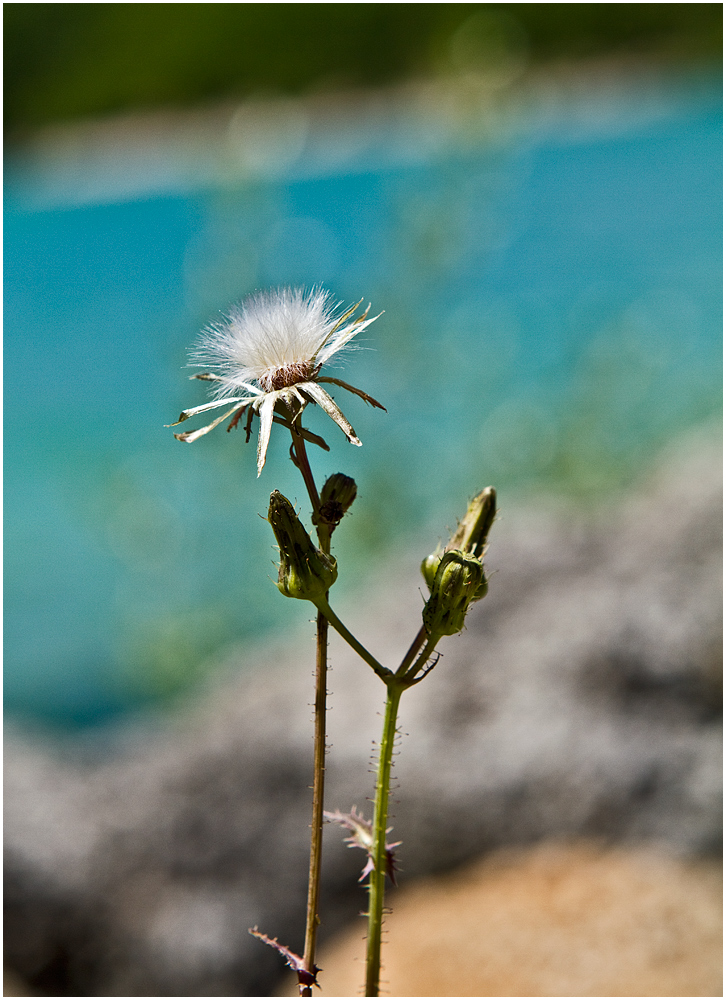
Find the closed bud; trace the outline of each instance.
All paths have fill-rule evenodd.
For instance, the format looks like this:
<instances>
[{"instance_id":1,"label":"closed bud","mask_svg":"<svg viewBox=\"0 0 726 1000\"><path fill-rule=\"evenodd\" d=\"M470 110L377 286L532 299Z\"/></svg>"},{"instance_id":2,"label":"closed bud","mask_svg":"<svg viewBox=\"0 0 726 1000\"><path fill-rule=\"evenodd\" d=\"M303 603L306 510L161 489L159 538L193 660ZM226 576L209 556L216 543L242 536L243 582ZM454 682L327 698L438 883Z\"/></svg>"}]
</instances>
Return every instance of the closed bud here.
<instances>
[{"instance_id":1,"label":"closed bud","mask_svg":"<svg viewBox=\"0 0 726 1000\"><path fill-rule=\"evenodd\" d=\"M357 487L353 478L341 473L336 473L327 479L323 486L320 496L320 504L319 521L328 525L332 528L337 526L356 498L357 492Z\"/></svg>"},{"instance_id":2,"label":"closed bud","mask_svg":"<svg viewBox=\"0 0 726 1000\"><path fill-rule=\"evenodd\" d=\"M421 563L421 571L429 590L433 589L434 581L444 553L453 550L474 556L481 560L485 552L488 534L496 515L496 490L492 487L486 487L469 504L465 514L444 550L440 545ZM478 600L486 595L488 588L486 579L483 575L482 581L473 600Z\"/></svg>"},{"instance_id":3,"label":"closed bud","mask_svg":"<svg viewBox=\"0 0 726 1000\"><path fill-rule=\"evenodd\" d=\"M430 592L432 590L436 574L444 552L443 548L439 547L432 553L423 560L421 564L421 571Z\"/></svg>"},{"instance_id":4,"label":"closed bud","mask_svg":"<svg viewBox=\"0 0 726 1000\"><path fill-rule=\"evenodd\" d=\"M270 498L268 517L277 541L280 553L280 564L277 587L285 596L315 601L324 595L337 578L337 565L335 559L316 548L296 514L292 504L278 491L274 491Z\"/></svg>"},{"instance_id":5,"label":"closed bud","mask_svg":"<svg viewBox=\"0 0 726 1000\"><path fill-rule=\"evenodd\" d=\"M452 538L447 548L461 551L472 554L480 559L484 553L489 531L495 519L496 513L496 490L492 487L487 487L478 494L470 503L464 516Z\"/></svg>"},{"instance_id":6,"label":"closed bud","mask_svg":"<svg viewBox=\"0 0 726 1000\"><path fill-rule=\"evenodd\" d=\"M423 620L427 633L431 636L455 635L464 628L466 613L470 604L481 595L482 587L486 587L483 567L477 556L458 550L448 550L441 558L434 580L430 597L423 610Z\"/></svg>"}]
</instances>

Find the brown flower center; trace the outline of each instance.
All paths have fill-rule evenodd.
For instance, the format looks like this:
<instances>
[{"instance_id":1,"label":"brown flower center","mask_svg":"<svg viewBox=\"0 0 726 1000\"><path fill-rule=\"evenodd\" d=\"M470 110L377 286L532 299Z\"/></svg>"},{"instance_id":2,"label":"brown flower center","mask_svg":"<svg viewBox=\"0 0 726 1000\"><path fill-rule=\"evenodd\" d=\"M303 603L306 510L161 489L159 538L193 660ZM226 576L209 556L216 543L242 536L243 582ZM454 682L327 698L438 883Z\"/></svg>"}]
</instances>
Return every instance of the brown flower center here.
<instances>
[{"instance_id":1,"label":"brown flower center","mask_svg":"<svg viewBox=\"0 0 726 1000\"><path fill-rule=\"evenodd\" d=\"M268 392L281 389L309 379L313 372L314 366L310 360L290 363L276 368L271 368L259 378L259 382L264 391Z\"/></svg>"}]
</instances>

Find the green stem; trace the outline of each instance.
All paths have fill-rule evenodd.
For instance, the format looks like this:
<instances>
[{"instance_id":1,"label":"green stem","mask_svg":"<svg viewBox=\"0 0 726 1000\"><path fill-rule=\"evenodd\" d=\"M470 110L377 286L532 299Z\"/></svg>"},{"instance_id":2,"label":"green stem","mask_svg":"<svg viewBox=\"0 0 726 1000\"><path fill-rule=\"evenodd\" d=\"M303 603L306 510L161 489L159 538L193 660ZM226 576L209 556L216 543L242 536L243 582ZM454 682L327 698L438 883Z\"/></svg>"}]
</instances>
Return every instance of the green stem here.
<instances>
[{"instance_id":1,"label":"green stem","mask_svg":"<svg viewBox=\"0 0 726 1000\"><path fill-rule=\"evenodd\" d=\"M390 675L387 681L387 697L379 755L374 806L372 855L374 867L370 875L365 993L365 997L378 997L380 976L384 897L387 866L386 842L392 761L397 725L397 714L401 696L404 690L416 683L416 675L434 651L439 636L430 636L415 663L411 666L415 653L423 642L419 634L395 675Z\"/></svg>"},{"instance_id":2,"label":"green stem","mask_svg":"<svg viewBox=\"0 0 726 1000\"><path fill-rule=\"evenodd\" d=\"M422 625L420 629L409 648L396 672L398 676L405 674L409 666L410 666L427 637L426 628Z\"/></svg>"},{"instance_id":3,"label":"green stem","mask_svg":"<svg viewBox=\"0 0 726 1000\"><path fill-rule=\"evenodd\" d=\"M406 687L411 686L419 681L415 680L417 672L424 667L427 661L435 651L435 648L441 638L440 634L439 635L427 636L427 642L413 665L407 669L406 657L396 672L395 676L406 682ZM424 635L427 635L424 629Z\"/></svg>"},{"instance_id":4,"label":"green stem","mask_svg":"<svg viewBox=\"0 0 726 1000\"><path fill-rule=\"evenodd\" d=\"M398 708L403 688L399 683L389 682L387 686L387 697L378 765L373 823L373 855L374 869L370 873L365 997L379 997L379 992L382 926L387 862L386 853L386 838L391 770L397 723Z\"/></svg>"},{"instance_id":5,"label":"green stem","mask_svg":"<svg viewBox=\"0 0 726 1000\"><path fill-rule=\"evenodd\" d=\"M327 600L327 596L315 603L319 610L336 630L364 661L368 663L380 678L386 683L393 676L392 672L380 664L377 660L351 633L332 610Z\"/></svg>"},{"instance_id":6,"label":"green stem","mask_svg":"<svg viewBox=\"0 0 726 1000\"><path fill-rule=\"evenodd\" d=\"M437 641L427 636L424 627L419 631L395 674L381 665L371 653L354 637L331 609L326 595L318 604L317 629L313 800L306 928L303 965L313 977L316 972L315 959L319 918L318 914L321 876L326 734L326 702L328 623L332 625L347 642L387 685L387 698L378 767L373 825L373 857L375 866L370 876L367 956L366 971L366 996L379 996L380 959L387 860L386 855L386 835L393 749L395 741L398 707L403 690L417 681L413 680L433 651ZM330 554L330 531L327 525L318 523L320 501L302 436L292 429L293 450L310 498L321 551ZM300 997L312 997L312 987L299 984Z\"/></svg>"}]
</instances>

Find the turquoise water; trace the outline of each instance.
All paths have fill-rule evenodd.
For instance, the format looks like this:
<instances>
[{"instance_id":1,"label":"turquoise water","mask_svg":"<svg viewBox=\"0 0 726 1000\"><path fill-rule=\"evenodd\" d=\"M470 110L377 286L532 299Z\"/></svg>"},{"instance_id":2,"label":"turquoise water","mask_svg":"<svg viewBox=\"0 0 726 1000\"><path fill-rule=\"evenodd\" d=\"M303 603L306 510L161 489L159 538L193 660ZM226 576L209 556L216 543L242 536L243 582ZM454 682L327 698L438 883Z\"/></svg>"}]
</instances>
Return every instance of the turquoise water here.
<instances>
[{"instance_id":1,"label":"turquoise water","mask_svg":"<svg viewBox=\"0 0 726 1000\"><path fill-rule=\"evenodd\" d=\"M577 103L537 116L502 140L464 143L411 162L350 164L338 174L250 182L80 207L29 207L10 173L5 210L5 696L9 714L69 726L96 724L190 685L208 654L233 639L260 636L290 615L310 617L305 606L283 601L268 578L274 575L271 531L261 518L273 487L306 505L282 435L274 435L264 476L255 478L254 447L222 429L187 447L164 428L184 408L204 401L204 386L186 380L186 351L198 331L231 301L259 286L324 283L345 303L364 297L384 311L340 374L386 403L386 415L351 397L341 401L365 446L355 450L318 410L307 424L327 437L332 452L313 456L317 475L346 471L360 484L354 517L340 528L341 588L351 589L401 535L420 541L425 524L450 525L466 497L488 482L498 485L503 500L555 490L588 503L631 483L659 446L682 429L716 416L720 403L721 273L721 89L719 80L665 82L656 102L639 110L636 89L596 122Z\"/></svg>"}]
</instances>

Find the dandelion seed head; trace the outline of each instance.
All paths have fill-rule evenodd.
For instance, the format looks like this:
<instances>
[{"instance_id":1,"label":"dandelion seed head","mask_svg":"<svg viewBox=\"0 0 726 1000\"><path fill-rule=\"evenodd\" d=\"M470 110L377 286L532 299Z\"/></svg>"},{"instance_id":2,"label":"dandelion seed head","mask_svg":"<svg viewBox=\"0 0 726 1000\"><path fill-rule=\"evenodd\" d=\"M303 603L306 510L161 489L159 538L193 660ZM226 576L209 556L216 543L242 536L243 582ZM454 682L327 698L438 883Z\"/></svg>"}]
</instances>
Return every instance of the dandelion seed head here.
<instances>
[{"instance_id":1,"label":"dandelion seed head","mask_svg":"<svg viewBox=\"0 0 726 1000\"><path fill-rule=\"evenodd\" d=\"M254 294L230 310L224 321L206 328L191 355L191 366L206 368L206 373L193 376L213 384L212 401L183 411L174 426L190 418L231 404L231 408L207 425L194 431L175 433L176 438L189 443L207 434L225 420L232 418L228 430L238 425L243 412L247 411L246 431L248 440L252 417L256 414L260 422L258 445L258 476L264 466L273 423L283 423L295 435L329 450L325 441L302 426L299 419L308 404L319 405L345 434L351 444L362 445L351 424L321 383L332 383L361 398L376 408L386 409L369 394L336 378L321 374L321 369L332 356L346 348L355 335L370 325L377 317L369 317L370 306L354 319L359 303L345 311L332 302L330 294L318 287L311 290L285 288Z\"/></svg>"},{"instance_id":2,"label":"dandelion seed head","mask_svg":"<svg viewBox=\"0 0 726 1000\"><path fill-rule=\"evenodd\" d=\"M310 290L283 288L254 294L230 310L225 320L206 329L192 355L192 364L215 371L220 377L214 392L219 398L255 382L265 393L309 380L316 370L346 345L349 341L366 323L340 325L337 309L329 293L320 289Z\"/></svg>"}]
</instances>

